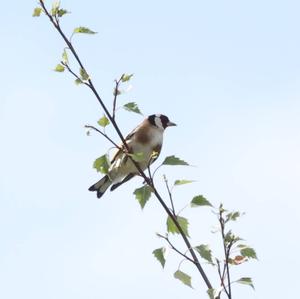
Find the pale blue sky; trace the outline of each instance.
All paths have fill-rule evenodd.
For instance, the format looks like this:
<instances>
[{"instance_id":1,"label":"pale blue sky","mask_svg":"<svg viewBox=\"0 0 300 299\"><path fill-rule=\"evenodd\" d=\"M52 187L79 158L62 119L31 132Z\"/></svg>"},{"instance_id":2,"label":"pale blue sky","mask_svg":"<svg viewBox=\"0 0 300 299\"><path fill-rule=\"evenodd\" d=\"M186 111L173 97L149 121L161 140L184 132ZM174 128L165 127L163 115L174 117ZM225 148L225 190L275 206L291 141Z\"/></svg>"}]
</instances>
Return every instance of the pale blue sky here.
<instances>
[{"instance_id":1,"label":"pale blue sky","mask_svg":"<svg viewBox=\"0 0 300 299\"><path fill-rule=\"evenodd\" d=\"M182 178L198 180L195 184L179 188L175 195L176 206L183 207L194 195L203 194L216 206L221 202L229 209L237 209L247 213L233 228L258 252L259 261L243 265L233 273L233 277L252 276L256 287L256 292L245 286L234 286L235 298L293 298L298 291L299 250L300 142L300 66L299 15L300 5L298 1L150 1L62 1L62 6L73 12L62 21L68 33L76 26L85 25L98 32L96 36L77 36L74 42L105 102L110 104L114 78L125 72L135 74L130 93L120 97L120 104L135 100L145 114L165 113L179 126L166 132L162 157L174 154L197 166L193 168L165 168L158 173L159 180L165 172L171 181ZM86 88L74 86L72 76L52 72L62 52L63 43L45 18L35 19L30 16L37 1L3 2L0 32L2 40L1 53L2 61L0 103L1 154L0 159L0 297L7 299L27 299L166 298L206 298L203 283L187 264L181 267L195 278L193 291L171 277L179 264L176 255L170 253L164 272L152 256L152 250L163 245L154 232L165 232L165 215L153 198L142 213L131 192L142 183L137 179L98 200L87 188L100 176L92 168L93 160L107 150L109 144L97 135L86 137L83 125L96 123L102 113L96 101ZM183 213L191 218L192 244L210 243L213 249L219 247L216 236L209 233L216 220L208 208ZM119 120L125 135L143 119L139 116L120 111ZM157 182L165 196L163 185Z\"/></svg>"}]
</instances>

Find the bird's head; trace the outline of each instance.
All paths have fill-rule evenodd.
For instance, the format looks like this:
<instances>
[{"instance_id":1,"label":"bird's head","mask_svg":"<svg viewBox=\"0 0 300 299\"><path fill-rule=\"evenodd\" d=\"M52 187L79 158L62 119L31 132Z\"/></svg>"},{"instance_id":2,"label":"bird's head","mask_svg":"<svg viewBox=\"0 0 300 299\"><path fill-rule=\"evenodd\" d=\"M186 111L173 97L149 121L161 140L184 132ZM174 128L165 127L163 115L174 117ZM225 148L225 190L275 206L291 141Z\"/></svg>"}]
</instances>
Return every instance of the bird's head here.
<instances>
[{"instance_id":1,"label":"bird's head","mask_svg":"<svg viewBox=\"0 0 300 299\"><path fill-rule=\"evenodd\" d=\"M153 114L148 117L148 122L149 120L150 124L164 130L165 129L170 126L176 126L176 124L170 121L168 117L164 115L160 114Z\"/></svg>"}]
</instances>

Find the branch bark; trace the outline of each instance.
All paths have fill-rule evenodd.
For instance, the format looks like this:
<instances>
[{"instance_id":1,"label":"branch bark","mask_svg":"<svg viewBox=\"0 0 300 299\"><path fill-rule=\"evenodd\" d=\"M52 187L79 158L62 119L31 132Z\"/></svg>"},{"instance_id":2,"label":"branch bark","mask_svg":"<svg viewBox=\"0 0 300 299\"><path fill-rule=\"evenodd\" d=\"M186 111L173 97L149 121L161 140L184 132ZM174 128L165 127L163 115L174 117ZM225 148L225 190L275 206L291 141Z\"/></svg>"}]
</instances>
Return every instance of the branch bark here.
<instances>
[{"instance_id":1,"label":"branch bark","mask_svg":"<svg viewBox=\"0 0 300 299\"><path fill-rule=\"evenodd\" d=\"M227 244L226 240L225 229L225 221L223 217L223 211L220 207L219 214L219 221L221 229L221 233L223 242L224 256L225 257L224 266L222 277L222 282L224 286L224 289L228 298L228 299L232 299L231 288L231 283L229 267L229 258L230 252L232 245L232 241L231 241ZM225 275L227 276L227 279L228 291L224 284Z\"/></svg>"}]
</instances>

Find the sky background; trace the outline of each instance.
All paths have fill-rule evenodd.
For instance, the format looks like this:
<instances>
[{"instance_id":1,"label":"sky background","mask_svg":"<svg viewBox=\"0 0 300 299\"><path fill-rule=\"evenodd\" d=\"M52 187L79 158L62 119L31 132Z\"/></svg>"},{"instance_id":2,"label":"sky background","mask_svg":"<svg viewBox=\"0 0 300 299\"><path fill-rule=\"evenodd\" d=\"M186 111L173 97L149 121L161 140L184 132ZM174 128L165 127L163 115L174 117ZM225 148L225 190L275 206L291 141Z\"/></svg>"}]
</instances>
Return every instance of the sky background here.
<instances>
[{"instance_id":1,"label":"sky background","mask_svg":"<svg viewBox=\"0 0 300 299\"><path fill-rule=\"evenodd\" d=\"M245 216L231 228L256 250L259 260L245 264L233 270L232 276L237 279L243 276L252 276L256 290L240 285L234 286L234 298L293 298L298 291L300 262L297 255L300 250L299 230L300 164L300 76L299 1L199 1L66 1L61 4L73 13L65 16L62 25L69 34L76 26L86 26L99 33L93 36L75 36L73 42L105 102L110 107L112 100L113 80L123 73L133 73L132 90L119 98L119 105L135 100L144 114L163 113L179 125L166 131L163 150L157 164L166 156L174 154L197 167L165 167L157 173L157 185L164 197L167 192L161 182L164 173L172 183L176 179L197 179L195 184L178 187L174 192L175 204L179 209L200 193L216 206L222 201L227 209L245 211ZM181 259L170 251L165 270L153 257L151 251L166 244L155 236L155 232L164 232L166 218L157 201L153 197L142 212L132 193L142 183L140 179L135 179L99 200L86 189L100 177L92 167L94 159L106 152L110 145L96 133L87 138L84 124L95 124L102 115L100 107L88 89L74 85L71 75L52 72L60 58L64 44L45 17L31 18L36 1L4 1L1 6L3 13L0 20L1 48L0 131L1 141L0 170L0 297L7 299L24 299L169 298L207 298L204 284L196 271L184 262L180 268L192 276L194 289L188 288L172 277ZM220 246L218 236L210 233L217 220L209 208L185 210L182 215L189 217L192 244L209 243L216 252ZM144 118L119 109L118 120L125 135ZM204 265L214 281L210 266ZM108 129L116 141L116 135Z\"/></svg>"}]
</instances>

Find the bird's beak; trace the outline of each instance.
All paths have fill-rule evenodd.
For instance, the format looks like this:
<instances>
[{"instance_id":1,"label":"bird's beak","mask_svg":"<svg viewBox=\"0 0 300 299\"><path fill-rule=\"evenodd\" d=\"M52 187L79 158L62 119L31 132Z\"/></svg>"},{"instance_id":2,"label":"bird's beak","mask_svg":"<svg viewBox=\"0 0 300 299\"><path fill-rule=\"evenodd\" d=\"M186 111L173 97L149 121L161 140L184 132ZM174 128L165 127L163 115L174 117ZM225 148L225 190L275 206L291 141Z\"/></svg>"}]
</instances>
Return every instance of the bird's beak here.
<instances>
[{"instance_id":1,"label":"bird's beak","mask_svg":"<svg viewBox=\"0 0 300 299\"><path fill-rule=\"evenodd\" d=\"M170 121L167 123L168 128L170 126L177 126L177 124Z\"/></svg>"}]
</instances>

